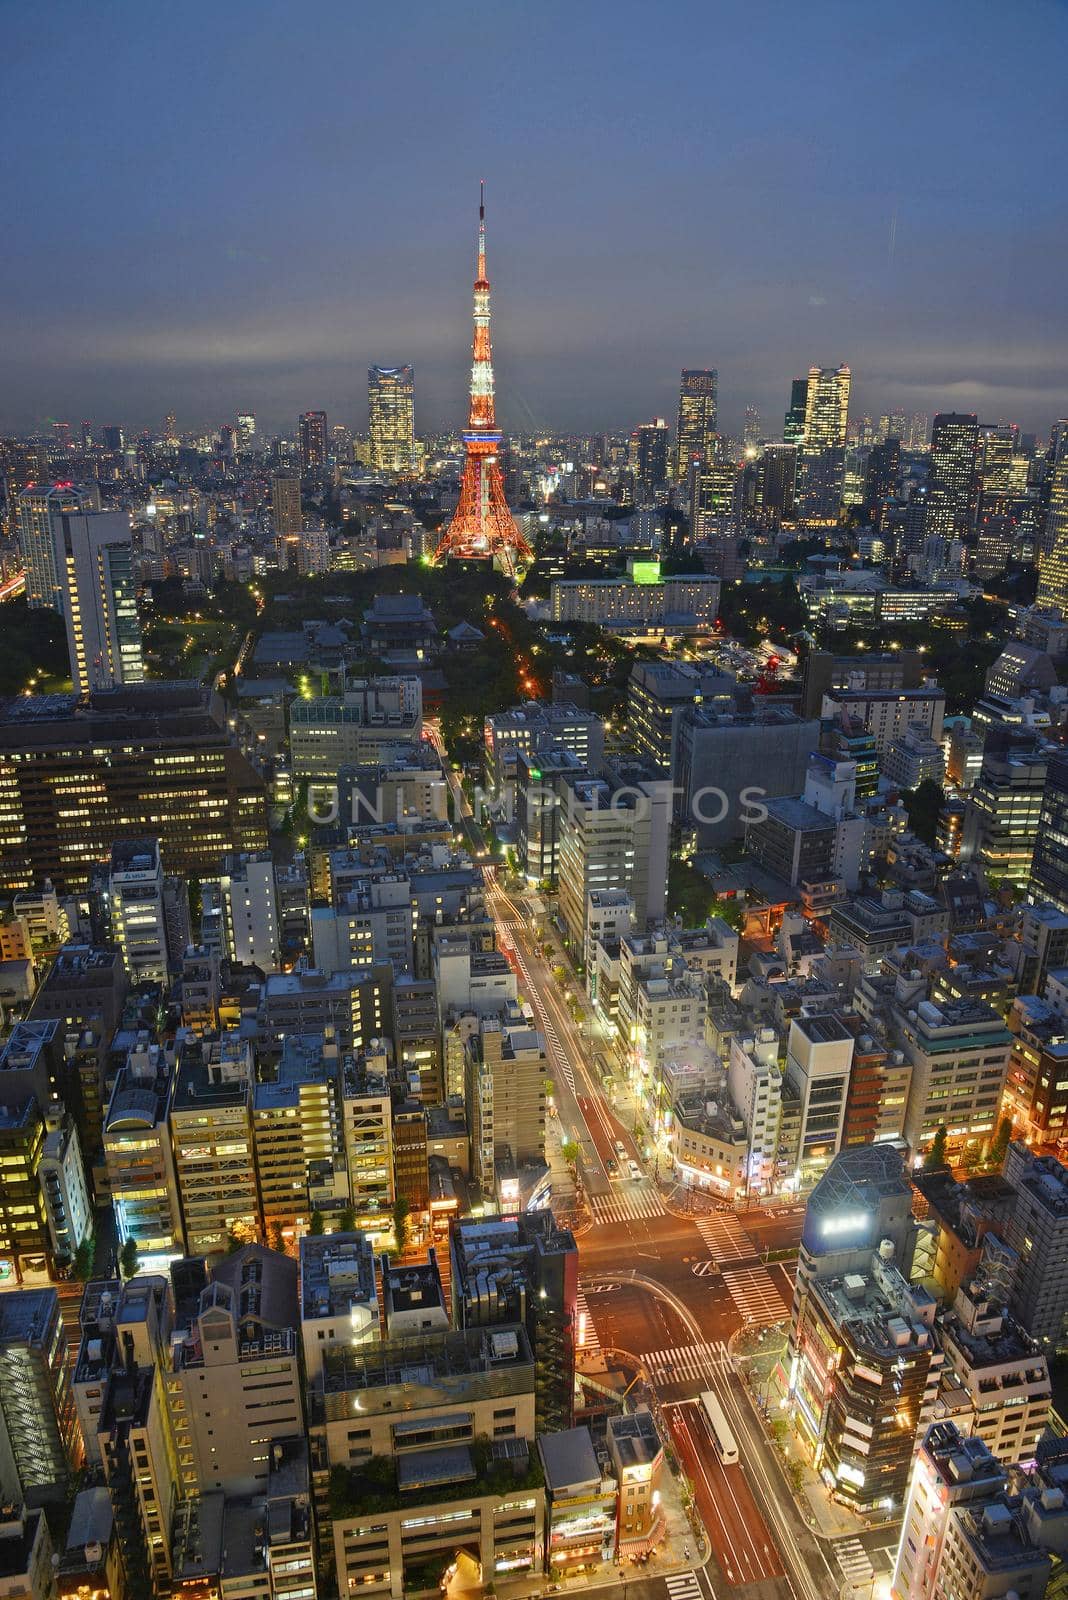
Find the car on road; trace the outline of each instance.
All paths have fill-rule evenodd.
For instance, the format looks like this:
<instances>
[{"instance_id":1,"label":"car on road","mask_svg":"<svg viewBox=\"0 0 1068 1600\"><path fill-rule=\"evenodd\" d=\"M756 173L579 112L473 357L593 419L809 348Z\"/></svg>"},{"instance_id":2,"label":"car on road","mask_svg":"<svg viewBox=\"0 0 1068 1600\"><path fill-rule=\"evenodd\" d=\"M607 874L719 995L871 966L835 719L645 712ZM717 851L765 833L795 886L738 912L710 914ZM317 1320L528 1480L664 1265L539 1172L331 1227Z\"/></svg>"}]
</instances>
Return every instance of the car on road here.
<instances>
[{"instance_id":1,"label":"car on road","mask_svg":"<svg viewBox=\"0 0 1068 1600\"><path fill-rule=\"evenodd\" d=\"M626 1147L622 1140L617 1139L615 1142L615 1150L620 1157L626 1157Z\"/></svg>"},{"instance_id":2,"label":"car on road","mask_svg":"<svg viewBox=\"0 0 1068 1600\"><path fill-rule=\"evenodd\" d=\"M605 1164L607 1173L610 1178L617 1178L619 1175L619 1169L618 1164L613 1158L609 1157Z\"/></svg>"},{"instance_id":3,"label":"car on road","mask_svg":"<svg viewBox=\"0 0 1068 1600\"><path fill-rule=\"evenodd\" d=\"M642 1178L642 1171L638 1163L633 1157L628 1160L628 1170L631 1178L637 1180Z\"/></svg>"}]
</instances>

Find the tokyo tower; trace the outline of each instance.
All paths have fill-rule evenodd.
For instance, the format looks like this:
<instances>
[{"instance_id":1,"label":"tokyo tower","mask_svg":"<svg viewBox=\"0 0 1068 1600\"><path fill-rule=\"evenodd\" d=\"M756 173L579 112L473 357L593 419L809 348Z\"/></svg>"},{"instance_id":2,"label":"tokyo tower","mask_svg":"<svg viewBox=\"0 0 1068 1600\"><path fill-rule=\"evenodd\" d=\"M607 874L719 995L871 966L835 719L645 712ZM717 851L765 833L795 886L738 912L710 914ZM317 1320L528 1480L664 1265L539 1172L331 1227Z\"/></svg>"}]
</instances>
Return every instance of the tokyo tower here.
<instances>
[{"instance_id":1,"label":"tokyo tower","mask_svg":"<svg viewBox=\"0 0 1068 1600\"><path fill-rule=\"evenodd\" d=\"M486 271L484 185L480 185L478 260L473 300L474 328L468 428L464 433L465 460L457 509L436 550L434 560L489 558L503 571L512 577L520 563L534 558L507 507L498 457L502 436L496 426L490 332L490 285Z\"/></svg>"}]
</instances>

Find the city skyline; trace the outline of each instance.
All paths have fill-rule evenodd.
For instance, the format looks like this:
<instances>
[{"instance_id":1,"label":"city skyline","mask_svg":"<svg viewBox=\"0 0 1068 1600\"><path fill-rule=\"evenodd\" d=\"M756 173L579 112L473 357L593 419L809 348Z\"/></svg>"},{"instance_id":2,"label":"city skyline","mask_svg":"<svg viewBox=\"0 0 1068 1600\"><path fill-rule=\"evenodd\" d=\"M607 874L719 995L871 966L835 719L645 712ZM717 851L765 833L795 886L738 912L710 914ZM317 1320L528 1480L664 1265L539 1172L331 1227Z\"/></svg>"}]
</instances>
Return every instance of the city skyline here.
<instances>
[{"instance_id":1,"label":"city skyline","mask_svg":"<svg viewBox=\"0 0 1068 1600\"><path fill-rule=\"evenodd\" d=\"M382 17L360 19L360 46L379 62L356 96L324 96L318 57L291 50L286 10L237 6L232 30L188 61L197 8L149 32L53 6L46 26L11 18L15 70L1 117L20 148L23 197L38 196L0 273L8 372L0 428L26 432L55 417L156 425L169 410L201 428L251 407L272 432L313 408L363 429L368 365L415 365L422 432L460 427L464 367L468 195L483 176L494 211L502 424L513 433L627 428L674 408L682 368L717 367L724 427L739 434L747 404L777 433L792 379L812 365L849 364L854 374L853 412L957 410L1041 431L1068 407L1068 317L1058 279L1065 241L1063 178L1027 183L1025 152L1054 146L1066 114L1057 94L1068 48L1064 8L1035 4L1016 9L1010 34L994 6L901 15L898 33L874 46L836 4L806 13L722 6L714 17L681 4L673 27L633 48L640 14L631 6L564 16L556 7L499 18L483 95L456 94L469 46L463 20L414 7L415 51L407 29ZM36 82L77 64L80 92L24 136ZM356 44L352 15L327 5L323 34ZM181 55L190 77L158 72L169 51ZM761 67L752 79L730 66L746 50ZM78 248L56 248L57 214Z\"/></svg>"}]
</instances>

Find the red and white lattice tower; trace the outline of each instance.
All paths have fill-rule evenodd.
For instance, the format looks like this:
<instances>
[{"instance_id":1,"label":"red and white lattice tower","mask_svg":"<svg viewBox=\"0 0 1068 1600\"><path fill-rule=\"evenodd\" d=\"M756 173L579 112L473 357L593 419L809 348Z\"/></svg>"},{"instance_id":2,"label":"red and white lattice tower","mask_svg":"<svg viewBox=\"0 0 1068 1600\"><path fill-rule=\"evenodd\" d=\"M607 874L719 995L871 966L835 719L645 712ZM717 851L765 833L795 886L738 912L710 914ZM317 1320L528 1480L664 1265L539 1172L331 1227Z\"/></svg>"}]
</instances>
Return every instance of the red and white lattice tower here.
<instances>
[{"instance_id":1,"label":"red and white lattice tower","mask_svg":"<svg viewBox=\"0 0 1068 1600\"><path fill-rule=\"evenodd\" d=\"M457 509L434 554L435 563L448 559L489 559L512 576L520 563L534 558L507 507L498 456L503 434L496 428L490 332L490 285L486 271L484 185L480 187L478 262L473 298L474 326L468 429L464 432L465 460Z\"/></svg>"}]
</instances>

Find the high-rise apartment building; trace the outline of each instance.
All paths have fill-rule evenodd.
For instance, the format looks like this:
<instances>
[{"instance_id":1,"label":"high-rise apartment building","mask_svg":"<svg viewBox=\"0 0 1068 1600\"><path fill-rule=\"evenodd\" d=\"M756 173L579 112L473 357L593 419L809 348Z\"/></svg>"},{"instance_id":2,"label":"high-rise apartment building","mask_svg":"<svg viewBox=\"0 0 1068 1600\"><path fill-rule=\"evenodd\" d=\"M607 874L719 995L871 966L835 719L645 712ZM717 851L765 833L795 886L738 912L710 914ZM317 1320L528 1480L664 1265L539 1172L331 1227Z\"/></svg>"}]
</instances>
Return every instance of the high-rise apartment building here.
<instances>
[{"instance_id":1,"label":"high-rise apartment building","mask_svg":"<svg viewBox=\"0 0 1068 1600\"><path fill-rule=\"evenodd\" d=\"M818 522L834 521L838 515L842 500L851 377L850 369L845 365L835 368L810 367L806 388L804 434L799 461L800 512L806 520Z\"/></svg>"},{"instance_id":2,"label":"high-rise apartment building","mask_svg":"<svg viewBox=\"0 0 1068 1600\"><path fill-rule=\"evenodd\" d=\"M714 460L717 437L717 371L713 369L687 369L682 372L678 408L675 451L675 479L686 483L691 464L695 458L709 465Z\"/></svg>"},{"instance_id":3,"label":"high-rise apartment building","mask_svg":"<svg viewBox=\"0 0 1068 1600\"><path fill-rule=\"evenodd\" d=\"M243 454L251 452L255 446L256 428L256 418L254 413L249 412L237 415L237 426L236 435L238 452Z\"/></svg>"},{"instance_id":4,"label":"high-rise apartment building","mask_svg":"<svg viewBox=\"0 0 1068 1600\"><path fill-rule=\"evenodd\" d=\"M515 1005L498 1015L480 1018L479 1030L467 1044L466 1093L475 1174L486 1193L491 1193L523 1164L544 1160L546 1116L545 1080L549 1065L540 1035L527 1022ZM503 1189L498 1196L507 1209L518 1209L518 1193L505 1193Z\"/></svg>"},{"instance_id":5,"label":"high-rise apartment building","mask_svg":"<svg viewBox=\"0 0 1068 1600\"><path fill-rule=\"evenodd\" d=\"M341 1066L337 1039L320 1035L290 1035L285 1039L275 1081L255 1085L253 1096L253 1140L264 1227L272 1244L279 1229L286 1236L306 1231L315 1206L310 1194L317 1182L329 1189L329 1175L344 1165L340 1080Z\"/></svg>"},{"instance_id":6,"label":"high-rise apartment building","mask_svg":"<svg viewBox=\"0 0 1068 1600\"><path fill-rule=\"evenodd\" d=\"M56 485L31 484L22 489L17 501L17 531L26 574L27 603L31 609L49 608L63 612L63 584L57 562L56 524L62 515L93 511L99 509L99 496L86 487L67 483Z\"/></svg>"},{"instance_id":7,"label":"high-rise apartment building","mask_svg":"<svg viewBox=\"0 0 1068 1600\"><path fill-rule=\"evenodd\" d=\"M412 366L384 367L375 365L368 370L369 419L371 470L391 475L409 474L412 470L414 455L414 375Z\"/></svg>"},{"instance_id":8,"label":"high-rise apartment building","mask_svg":"<svg viewBox=\"0 0 1068 1600\"><path fill-rule=\"evenodd\" d=\"M183 1232L168 1116L173 1080L173 1064L161 1047L139 1037L116 1077L104 1123L103 1141L119 1243L133 1239L142 1258L156 1255L165 1259L183 1253Z\"/></svg>"},{"instance_id":9,"label":"high-rise apartment building","mask_svg":"<svg viewBox=\"0 0 1068 1600\"><path fill-rule=\"evenodd\" d=\"M55 563L60 587L74 690L78 694L145 681L140 622L138 617L130 522L127 513L64 510L50 519L56 544Z\"/></svg>"},{"instance_id":10,"label":"high-rise apartment building","mask_svg":"<svg viewBox=\"0 0 1068 1600\"><path fill-rule=\"evenodd\" d=\"M271 475L271 501L272 521L276 535L283 536L299 534L303 526L300 479L295 473L280 473Z\"/></svg>"},{"instance_id":11,"label":"high-rise apartment building","mask_svg":"<svg viewBox=\"0 0 1068 1600\"><path fill-rule=\"evenodd\" d=\"M1068 619L1068 422L1061 422L1049 484L1049 500L1040 558L1040 576L1035 604L1041 609L1054 611Z\"/></svg>"},{"instance_id":12,"label":"high-rise apartment building","mask_svg":"<svg viewBox=\"0 0 1068 1600\"><path fill-rule=\"evenodd\" d=\"M190 682L133 685L91 694L85 703L65 696L16 697L0 706L0 887L27 890L49 879L61 893L87 889L94 863L108 861L114 840L160 836L165 873L189 877L210 877L225 850L259 850L267 844L264 782L231 739L221 703L205 686Z\"/></svg>"},{"instance_id":13,"label":"high-rise apartment building","mask_svg":"<svg viewBox=\"0 0 1068 1600\"><path fill-rule=\"evenodd\" d=\"M194 1256L224 1253L234 1241L247 1244L258 1236L260 1219L252 1134L252 1092L254 1070L250 1045L229 1032L218 1037L184 1041L180 1048L169 1111L170 1136L187 1253Z\"/></svg>"},{"instance_id":14,"label":"high-rise apartment building","mask_svg":"<svg viewBox=\"0 0 1068 1600\"><path fill-rule=\"evenodd\" d=\"M937 535L950 540L964 538L974 527L979 486L978 471L979 431L976 414L943 413L934 418L931 443L924 526L925 536Z\"/></svg>"},{"instance_id":15,"label":"high-rise apartment building","mask_svg":"<svg viewBox=\"0 0 1068 1600\"><path fill-rule=\"evenodd\" d=\"M325 411L318 410L302 413L298 423L298 439L300 470L302 476L325 469L328 456L327 416Z\"/></svg>"}]
</instances>

